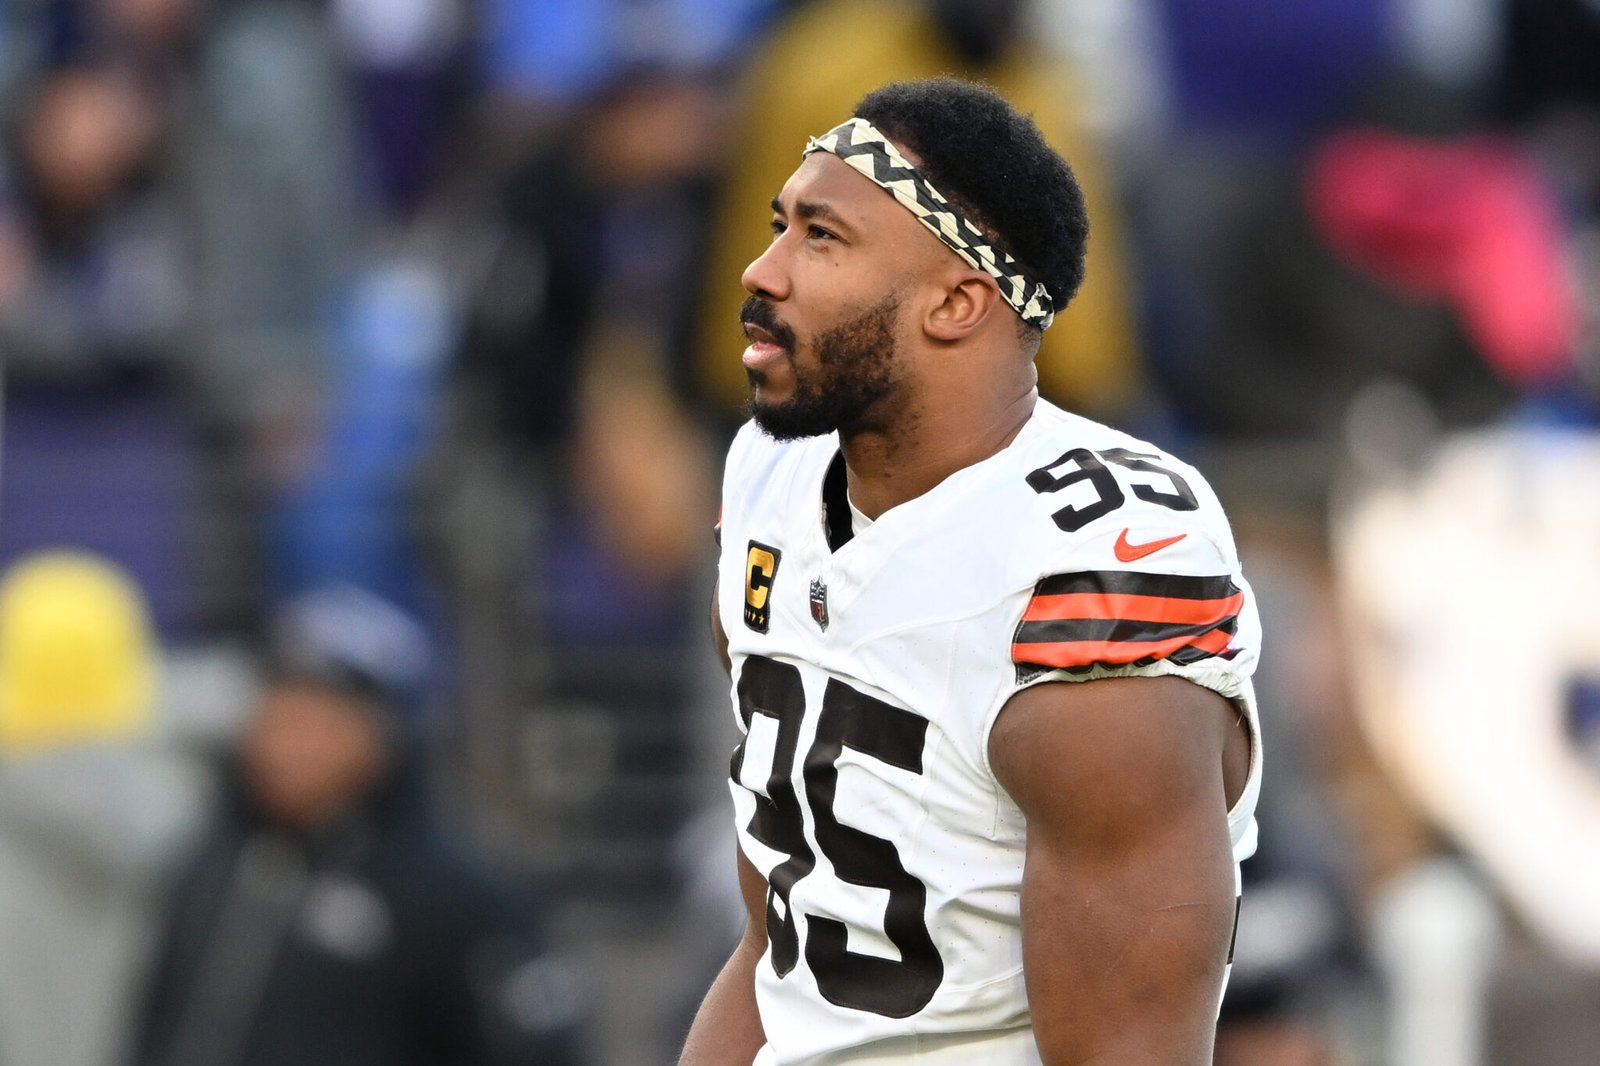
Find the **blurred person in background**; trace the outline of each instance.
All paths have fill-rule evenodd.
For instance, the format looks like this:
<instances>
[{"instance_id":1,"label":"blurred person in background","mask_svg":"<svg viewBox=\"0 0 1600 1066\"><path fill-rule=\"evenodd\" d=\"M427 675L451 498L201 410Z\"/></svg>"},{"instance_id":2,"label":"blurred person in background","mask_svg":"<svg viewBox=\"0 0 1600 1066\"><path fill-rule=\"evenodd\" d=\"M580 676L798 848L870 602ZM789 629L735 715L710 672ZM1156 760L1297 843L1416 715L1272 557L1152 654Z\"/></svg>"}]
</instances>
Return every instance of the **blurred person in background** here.
<instances>
[{"instance_id":1,"label":"blurred person in background","mask_svg":"<svg viewBox=\"0 0 1600 1066\"><path fill-rule=\"evenodd\" d=\"M141 970L153 945L160 884L200 824L209 781L201 759L175 745L169 711L173 685L154 635L145 598L126 571L91 553L62 549L26 555L0 575L0 988L0 1061L10 1066L112 1066L120 1060Z\"/></svg>"},{"instance_id":2,"label":"blurred person in background","mask_svg":"<svg viewBox=\"0 0 1600 1066\"><path fill-rule=\"evenodd\" d=\"M1600 10L1582 0L1514 0L1494 8L1498 59L1484 85L1485 115L1473 137L1411 144L1408 164L1365 179L1363 229L1345 232L1342 253L1365 253L1363 267L1388 283L1432 281L1426 297L1447 305L1508 395L1496 418L1458 425L1415 394L1388 388L1352 417L1346 478L1332 520L1337 589L1349 622L1349 656L1359 722L1408 815L1426 832L1390 871L1374 911L1396 996L1393 1060L1521 1066L1577 1066L1593 1061L1600 1038L1600 928L1594 901L1600 889L1600 768L1595 756L1600 640L1594 605L1600 594L1600 334L1600 278L1592 252L1600 226ZM1406 200L1431 206L1418 222L1373 211ZM1440 247L1458 252L1448 271L1436 267ZM1384 247L1410 250L1407 259L1382 261ZM1500 667L1484 668L1486 647Z\"/></svg>"},{"instance_id":3,"label":"blurred person in background","mask_svg":"<svg viewBox=\"0 0 1600 1066\"><path fill-rule=\"evenodd\" d=\"M410 590L397 572L416 561L397 546L409 444L426 409L427 377L388 369L418 348L368 339L427 334L417 323L379 301L350 269L392 183L377 176L363 198L365 132L349 99L358 48L344 54L333 16L320 5L250 0L41 0L16 7L18 38L28 41L0 185L0 336L6 344L7 528L0 532L0 556L55 538L85 540L128 565L147 587L162 633L187 637L240 631L257 623L261 596L336 578L361 581L403 598ZM104 509L134 516L116 524L92 521ZM364 569L350 540L368 537ZM348 394L364 386L370 398L360 407Z\"/></svg>"},{"instance_id":4,"label":"blurred person in background","mask_svg":"<svg viewBox=\"0 0 1600 1066\"><path fill-rule=\"evenodd\" d=\"M728 80L776 4L771 0L578 0L561 4L494 0L482 5L478 60L485 85L476 136L478 194L490 196L460 347L450 368L450 419L429 480L459 619L463 717L472 723L466 783L529 841L532 861L575 889L562 898L564 928L585 930L585 948L606 973L600 992L602 1054L614 1062L661 1060L680 1037L679 994L658 979L704 931L681 918L672 841L709 777L696 767L723 758L702 734L726 723L700 713L716 668L683 620L697 615L711 584L704 546L715 511L713 451L701 418L689 344L711 188L724 161Z\"/></svg>"},{"instance_id":5,"label":"blurred person in background","mask_svg":"<svg viewBox=\"0 0 1600 1066\"><path fill-rule=\"evenodd\" d=\"M0 168L0 342L4 352L0 495L0 559L61 543L76 543L100 551L128 568L145 588L158 624L167 632L195 625L203 611L192 569L198 556L179 527L197 492L198 417L187 405L184 331L193 291L183 225L172 189L159 180L160 118L153 98L133 77L112 67L70 66L48 70L26 102ZM117 523L98 520L110 510L120 515Z\"/></svg>"},{"instance_id":6,"label":"blurred person in background","mask_svg":"<svg viewBox=\"0 0 1600 1066\"><path fill-rule=\"evenodd\" d=\"M1152 309L1154 371L1185 429L1222 457L1219 490L1235 501L1242 542L1289 610L1273 628L1289 635L1262 682L1293 694L1265 704L1296 719L1269 723L1273 737L1304 736L1298 750L1275 747L1275 767L1299 763L1294 792L1326 800L1306 827L1342 819L1326 850L1352 885L1385 994L1367 1038L1341 1032L1341 1052L1399 1063L1558 1062L1592 1059L1595 992L1590 963L1573 964L1574 945L1592 935L1589 845L1593 784L1579 764L1588 668L1571 660L1586 640L1581 616L1545 640L1540 625L1587 597L1592 552L1566 553L1592 529L1588 434L1595 423L1593 238L1596 200L1595 7L1580 0L1298 3L1263 21L1255 4L1161 2L1176 123L1141 187L1145 237L1162 253ZM1486 642L1512 663L1517 692L1492 690L1474 662ZM1507 617L1530 619L1514 632L1540 646L1521 654L1497 632ZM1249 901L1241 918L1240 962L1253 950ZM1492 573L1502 593L1471 587L1460 573ZM1503 927L1486 889L1502 894L1517 921ZM1333 490L1335 556L1326 557L1329 490ZM1264 832L1261 872L1274 871L1274 841Z\"/></svg>"},{"instance_id":7,"label":"blurred person in background","mask_svg":"<svg viewBox=\"0 0 1600 1066\"><path fill-rule=\"evenodd\" d=\"M1355 0L1281 5L1268 20L1252 2L1157 0L1169 122L1131 189L1149 284L1151 374L1182 432L1208 454L1263 595L1263 617L1285 639L1261 677L1274 748L1280 831L1264 826L1260 864L1242 913L1236 975L1261 974L1261 988L1241 980L1233 1009L1272 1012L1284 1033L1309 1020L1339 1057L1407 1064L1504 1061L1487 1043L1488 989L1496 967L1489 911L1469 874L1434 867L1438 826L1422 816L1363 723L1383 719L1387 734L1406 716L1369 698L1368 671L1397 682L1394 660L1418 652L1422 624L1444 633L1468 608L1429 608L1443 593L1394 593L1393 616L1327 609L1353 579L1349 560L1328 558L1329 500L1352 488L1363 494L1427 460L1434 436L1477 431L1562 395L1570 411L1580 308L1571 239L1574 198L1523 133L1505 123L1495 79L1513 75L1522 85L1581 84L1580 31L1568 24L1560 47L1530 47L1526 24L1592 5L1432 0ZM1396 524L1370 539L1364 574L1415 572L1471 535L1391 508ZM1330 932L1347 957L1308 955L1304 971L1284 966L1287 948ZM1278 923L1273 901L1300 900L1292 937L1252 937ZM1520 38L1523 63L1507 65L1498 50ZM1401 560L1416 529L1420 553ZM1452 594L1474 595L1451 579Z\"/></svg>"},{"instance_id":8,"label":"blurred person in background","mask_svg":"<svg viewBox=\"0 0 1600 1066\"><path fill-rule=\"evenodd\" d=\"M184 219L174 211L175 192L160 179L163 116L156 98L131 72L105 64L71 63L48 69L30 94L5 158L4 184L8 269L0 302L5 341L18 366L66 374L102 364L136 366L142 361L171 361L192 297L193 278L186 273Z\"/></svg>"},{"instance_id":9,"label":"blurred person in background","mask_svg":"<svg viewBox=\"0 0 1600 1066\"><path fill-rule=\"evenodd\" d=\"M307 592L275 611L267 682L235 753L230 797L170 898L161 952L148 980L131 1061L139 1066L400 1066L576 1063L581 1003L570 969L546 950L538 910L524 891L490 866L441 822L426 798L415 741L431 653L417 623L388 602L354 586L332 585Z\"/></svg>"},{"instance_id":10,"label":"blurred person in background","mask_svg":"<svg viewBox=\"0 0 1600 1066\"><path fill-rule=\"evenodd\" d=\"M0 162L0 344L6 352L3 384L5 477L0 480L0 559L55 543L80 543L119 561L140 581L163 636L216 633L247 616L254 573L249 511L250 481L228 406L221 403L213 352L199 340L206 286L198 249L202 227L192 168L194 7L183 0L106 3L40 4L21 11L36 24L37 54L21 85Z\"/></svg>"},{"instance_id":11,"label":"blurred person in background","mask_svg":"<svg viewBox=\"0 0 1600 1066\"><path fill-rule=\"evenodd\" d=\"M485 36L481 59L488 82L485 139L499 146L501 173L493 253L470 317L455 379L471 425L498 429L556 518L550 548L563 556L542 596L556 630L628 639L649 634L681 608L683 583L696 562L712 493L704 476L709 452L694 411L695 381L689 343L711 189L726 160L727 85L745 50L757 41L776 0L588 0L555 6L493 0L484 5ZM592 609L594 585L628 584L636 601L627 616Z\"/></svg>"},{"instance_id":12,"label":"blurred person in background","mask_svg":"<svg viewBox=\"0 0 1600 1066\"><path fill-rule=\"evenodd\" d=\"M1133 178L1134 219L1147 245L1152 376L1171 407L1179 430L1251 458L1272 480L1265 484L1288 506L1322 507L1351 400L1373 379L1393 379L1424 395L1452 425L1482 421L1503 410L1509 393L1475 349L1444 293L1427 289L1455 267L1444 258L1483 241L1470 234L1456 239L1460 203L1476 192L1454 195L1443 183L1384 199L1382 181L1423 180L1411 159L1384 156L1381 177L1368 168L1321 165L1342 134L1382 127L1418 138L1463 138L1481 128L1485 107L1468 74L1449 84L1422 72L1401 31L1412 8L1451 6L1396 0L1338 0L1284 5L1278 18L1263 19L1252 0L1159 0L1167 97L1163 146ZM1365 258L1349 255L1349 223L1338 208L1387 212L1365 221ZM1454 164L1473 184L1488 176L1463 158Z\"/></svg>"}]
</instances>

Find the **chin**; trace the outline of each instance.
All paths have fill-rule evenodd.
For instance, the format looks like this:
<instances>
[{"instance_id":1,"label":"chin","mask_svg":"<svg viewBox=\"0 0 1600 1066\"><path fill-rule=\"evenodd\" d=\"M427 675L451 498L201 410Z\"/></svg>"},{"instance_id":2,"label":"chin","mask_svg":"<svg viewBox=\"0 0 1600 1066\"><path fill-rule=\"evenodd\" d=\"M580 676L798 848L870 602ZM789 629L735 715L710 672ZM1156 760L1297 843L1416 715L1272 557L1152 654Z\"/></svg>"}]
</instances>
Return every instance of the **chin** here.
<instances>
[{"instance_id":1,"label":"chin","mask_svg":"<svg viewBox=\"0 0 1600 1066\"><path fill-rule=\"evenodd\" d=\"M837 427L792 404L767 404L753 398L746 406L746 413L764 433L778 441L791 441L824 435L831 432Z\"/></svg>"}]
</instances>

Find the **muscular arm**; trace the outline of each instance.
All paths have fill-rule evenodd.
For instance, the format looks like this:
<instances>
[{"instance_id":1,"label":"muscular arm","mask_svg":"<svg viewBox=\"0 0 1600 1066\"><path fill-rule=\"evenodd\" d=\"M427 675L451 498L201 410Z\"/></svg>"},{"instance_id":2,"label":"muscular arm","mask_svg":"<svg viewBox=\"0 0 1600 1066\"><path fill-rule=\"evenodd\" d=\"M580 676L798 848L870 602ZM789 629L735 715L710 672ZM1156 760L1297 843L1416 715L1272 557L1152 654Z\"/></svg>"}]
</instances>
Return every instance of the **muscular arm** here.
<instances>
[{"instance_id":1,"label":"muscular arm","mask_svg":"<svg viewBox=\"0 0 1600 1066\"><path fill-rule=\"evenodd\" d=\"M766 881L741 853L738 857L738 869L741 888L749 914L745 931L738 945L711 986L696 1015L679 1061L679 1066L749 1066L765 1041L754 994L755 967L766 948L765 913Z\"/></svg>"},{"instance_id":2,"label":"muscular arm","mask_svg":"<svg viewBox=\"0 0 1600 1066\"><path fill-rule=\"evenodd\" d=\"M1235 914L1235 883L1226 811L1247 776L1248 739L1233 707L1216 694L1179 678L1165 677L1043 684L1019 693L1006 705L991 734L990 758L997 777L1025 813L1028 829L1021 904L1025 978L1039 1051L1047 1066L1203 1066L1211 1061L1218 1000Z\"/></svg>"}]
</instances>

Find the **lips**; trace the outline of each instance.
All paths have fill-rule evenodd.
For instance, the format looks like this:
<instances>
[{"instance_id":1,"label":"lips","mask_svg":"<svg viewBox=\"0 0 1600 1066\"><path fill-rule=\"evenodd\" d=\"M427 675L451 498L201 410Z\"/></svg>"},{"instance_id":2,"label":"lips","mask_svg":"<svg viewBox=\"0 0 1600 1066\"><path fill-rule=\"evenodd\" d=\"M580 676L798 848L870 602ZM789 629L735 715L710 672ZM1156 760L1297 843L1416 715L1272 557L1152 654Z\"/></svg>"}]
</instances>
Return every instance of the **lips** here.
<instances>
[{"instance_id":1,"label":"lips","mask_svg":"<svg viewBox=\"0 0 1600 1066\"><path fill-rule=\"evenodd\" d=\"M785 347L781 341L765 328L749 320L743 320L741 324L748 339L755 345L773 345L781 348Z\"/></svg>"},{"instance_id":2,"label":"lips","mask_svg":"<svg viewBox=\"0 0 1600 1066\"><path fill-rule=\"evenodd\" d=\"M768 369L787 357L788 350L763 329L746 329L751 341L743 354L742 361L747 371L752 374L752 381L763 379Z\"/></svg>"},{"instance_id":3,"label":"lips","mask_svg":"<svg viewBox=\"0 0 1600 1066\"><path fill-rule=\"evenodd\" d=\"M750 343L743 353L742 362L753 386L759 388L769 380L769 373L773 371L783 374L782 366L792 354L794 347L794 335L779 319L773 307L760 297L753 295L747 298L740 311L741 326Z\"/></svg>"}]
</instances>

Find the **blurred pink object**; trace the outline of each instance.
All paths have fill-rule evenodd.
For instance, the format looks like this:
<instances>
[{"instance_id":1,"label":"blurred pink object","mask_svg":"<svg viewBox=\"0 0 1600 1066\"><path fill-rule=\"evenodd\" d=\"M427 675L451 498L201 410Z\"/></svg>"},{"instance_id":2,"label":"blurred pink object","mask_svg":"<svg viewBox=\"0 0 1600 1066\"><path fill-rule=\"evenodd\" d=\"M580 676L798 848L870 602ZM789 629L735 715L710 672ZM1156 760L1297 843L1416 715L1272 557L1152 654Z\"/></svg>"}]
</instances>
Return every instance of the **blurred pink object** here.
<instances>
[{"instance_id":1,"label":"blurred pink object","mask_svg":"<svg viewBox=\"0 0 1600 1066\"><path fill-rule=\"evenodd\" d=\"M1307 208L1318 231L1349 263L1410 298L1445 300L1455 308L1467 336L1496 371L1517 384L1534 384L1558 378L1570 367L1581 324L1577 288L1554 195L1528 154L1512 143L1483 135L1451 141L1432 141L1370 129L1335 132L1315 148L1306 175Z\"/></svg>"}]
</instances>

